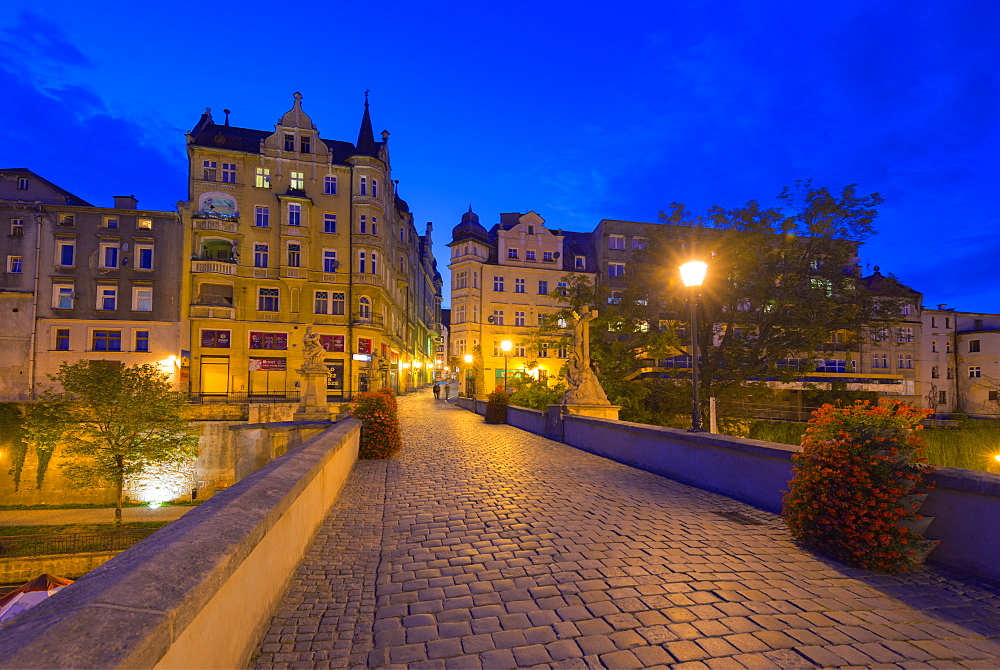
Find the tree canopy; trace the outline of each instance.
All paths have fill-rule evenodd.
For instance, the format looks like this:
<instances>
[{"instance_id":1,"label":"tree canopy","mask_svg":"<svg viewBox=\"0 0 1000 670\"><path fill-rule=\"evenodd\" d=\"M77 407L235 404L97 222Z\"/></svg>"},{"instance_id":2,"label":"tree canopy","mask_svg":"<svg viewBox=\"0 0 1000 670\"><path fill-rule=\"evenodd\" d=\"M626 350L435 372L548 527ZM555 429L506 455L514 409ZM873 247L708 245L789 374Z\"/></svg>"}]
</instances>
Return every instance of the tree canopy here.
<instances>
[{"instance_id":1,"label":"tree canopy","mask_svg":"<svg viewBox=\"0 0 1000 670\"><path fill-rule=\"evenodd\" d=\"M57 445L62 445L65 455L77 457L63 465L64 473L74 486L112 485L117 489L115 521L120 524L125 483L141 475L152 465L191 461L197 457L197 439L182 414L185 404L184 394L173 391L166 375L153 365L122 366L116 362L82 360L71 364L63 362L58 373L49 377L63 390L46 389L41 400L28 411L25 422L25 438L42 453L50 454ZM45 470L40 463L39 486Z\"/></svg>"}]
</instances>

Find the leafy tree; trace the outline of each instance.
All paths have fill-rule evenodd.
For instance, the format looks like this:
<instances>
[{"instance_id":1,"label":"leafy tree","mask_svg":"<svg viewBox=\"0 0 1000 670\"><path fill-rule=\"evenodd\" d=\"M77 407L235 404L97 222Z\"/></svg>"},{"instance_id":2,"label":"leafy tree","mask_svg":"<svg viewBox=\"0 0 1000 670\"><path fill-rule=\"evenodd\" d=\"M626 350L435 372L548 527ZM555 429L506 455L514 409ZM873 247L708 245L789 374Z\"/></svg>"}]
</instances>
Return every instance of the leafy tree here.
<instances>
[{"instance_id":1,"label":"leafy tree","mask_svg":"<svg viewBox=\"0 0 1000 670\"><path fill-rule=\"evenodd\" d=\"M72 364L63 363L57 374L49 376L64 389L58 392L50 388L43 393L42 400L29 411L25 423L26 440L50 454L56 444L64 445L64 453L75 458L63 466L64 473L74 486L112 485L116 487L115 524L121 525L125 483L153 465L186 462L197 457L197 438L182 415L186 403L183 394L172 391L168 377L153 365L123 366L114 362L82 360Z\"/></svg>"}]
</instances>

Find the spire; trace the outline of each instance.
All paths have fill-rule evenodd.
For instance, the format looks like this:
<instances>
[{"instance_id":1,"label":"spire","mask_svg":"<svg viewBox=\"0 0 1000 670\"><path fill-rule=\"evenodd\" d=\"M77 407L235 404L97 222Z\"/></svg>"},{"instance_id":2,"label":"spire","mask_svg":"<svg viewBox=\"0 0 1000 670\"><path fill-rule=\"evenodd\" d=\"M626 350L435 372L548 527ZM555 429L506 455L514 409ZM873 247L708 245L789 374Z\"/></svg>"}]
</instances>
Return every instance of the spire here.
<instances>
[{"instance_id":1,"label":"spire","mask_svg":"<svg viewBox=\"0 0 1000 670\"><path fill-rule=\"evenodd\" d=\"M377 148L374 138L373 129L370 117L368 97L370 91L366 90L365 94L364 111L356 147L359 155L377 156Z\"/></svg>"}]
</instances>

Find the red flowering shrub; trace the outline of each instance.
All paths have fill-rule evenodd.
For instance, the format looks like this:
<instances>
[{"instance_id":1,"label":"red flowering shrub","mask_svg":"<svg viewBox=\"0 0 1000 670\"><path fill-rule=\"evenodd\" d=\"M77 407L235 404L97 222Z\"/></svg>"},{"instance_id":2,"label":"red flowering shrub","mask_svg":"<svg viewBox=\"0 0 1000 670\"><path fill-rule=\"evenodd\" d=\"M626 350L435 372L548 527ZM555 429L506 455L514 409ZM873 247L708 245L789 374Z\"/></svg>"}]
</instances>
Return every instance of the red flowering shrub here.
<instances>
[{"instance_id":1,"label":"red flowering shrub","mask_svg":"<svg viewBox=\"0 0 1000 670\"><path fill-rule=\"evenodd\" d=\"M793 536L802 543L836 559L858 567L894 573L915 567L936 543L913 533L898 522L922 517L915 513L915 504L907 504L904 496L925 492L924 477L931 469L922 455L923 440L916 434L920 422L931 410L885 401L878 405L858 400L854 405L837 407L827 404L815 411L802 441L802 452L793 456L794 474L784 498L783 516Z\"/></svg>"},{"instance_id":2,"label":"red flowering shrub","mask_svg":"<svg viewBox=\"0 0 1000 670\"><path fill-rule=\"evenodd\" d=\"M377 392L386 395L389 399L393 414L394 417L398 419L398 406L395 391L391 388L386 386L379 389Z\"/></svg>"},{"instance_id":3,"label":"red flowering shrub","mask_svg":"<svg viewBox=\"0 0 1000 670\"><path fill-rule=\"evenodd\" d=\"M484 419L486 423L495 424L505 424L507 420L508 406L510 397L508 393L499 388L488 396Z\"/></svg>"},{"instance_id":4,"label":"red flowering shrub","mask_svg":"<svg viewBox=\"0 0 1000 670\"><path fill-rule=\"evenodd\" d=\"M401 438L394 395L381 392L357 393L352 402L352 415L362 422L358 457L362 459L372 459L389 458L402 450Z\"/></svg>"}]
</instances>

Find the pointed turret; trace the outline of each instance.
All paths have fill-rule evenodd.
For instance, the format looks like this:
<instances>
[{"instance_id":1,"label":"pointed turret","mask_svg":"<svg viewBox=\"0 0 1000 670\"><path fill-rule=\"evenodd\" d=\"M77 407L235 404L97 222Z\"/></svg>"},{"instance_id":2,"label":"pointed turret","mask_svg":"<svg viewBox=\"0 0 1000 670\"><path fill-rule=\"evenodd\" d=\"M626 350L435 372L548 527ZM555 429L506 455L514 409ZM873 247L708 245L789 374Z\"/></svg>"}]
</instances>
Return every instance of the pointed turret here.
<instances>
[{"instance_id":1,"label":"pointed turret","mask_svg":"<svg viewBox=\"0 0 1000 670\"><path fill-rule=\"evenodd\" d=\"M378 156L378 149L374 137L373 129L369 112L368 91L365 94L364 111L356 147L359 155Z\"/></svg>"}]
</instances>

